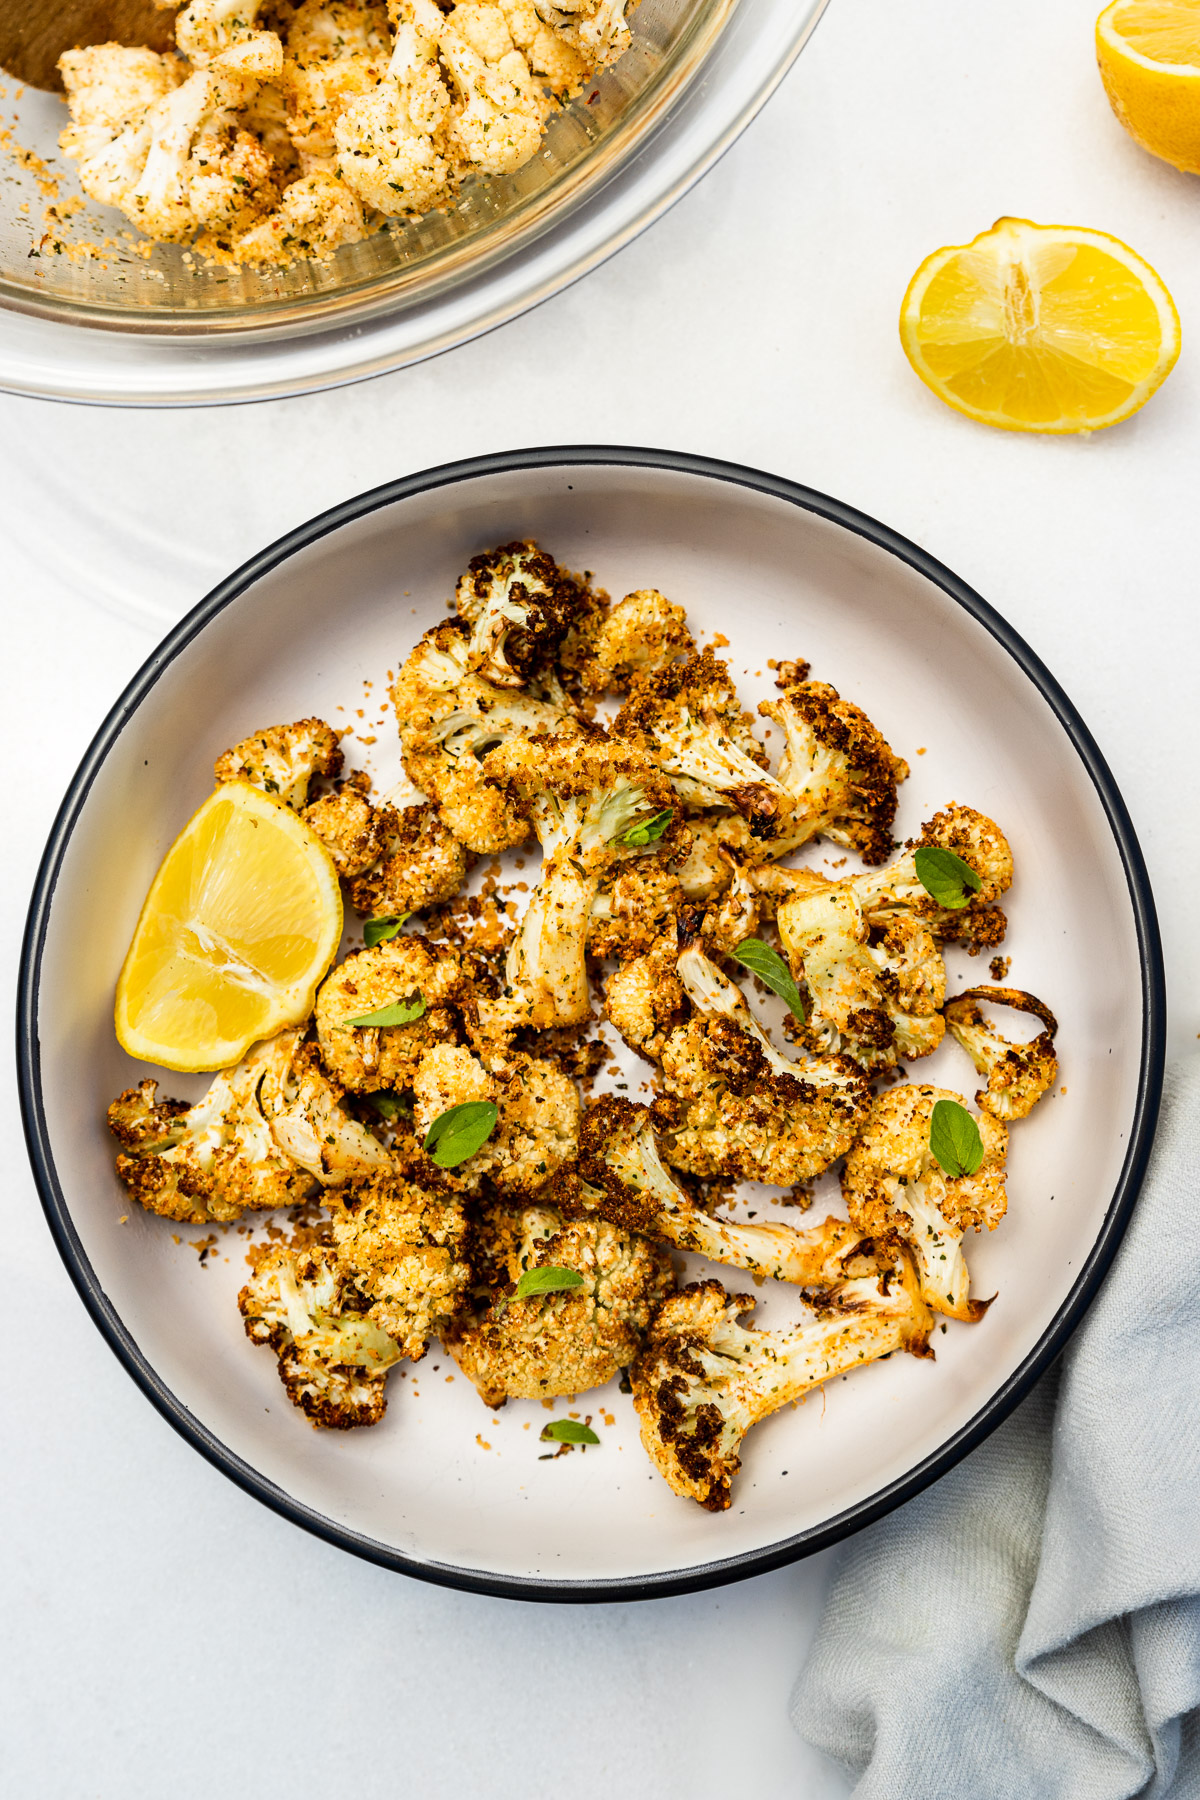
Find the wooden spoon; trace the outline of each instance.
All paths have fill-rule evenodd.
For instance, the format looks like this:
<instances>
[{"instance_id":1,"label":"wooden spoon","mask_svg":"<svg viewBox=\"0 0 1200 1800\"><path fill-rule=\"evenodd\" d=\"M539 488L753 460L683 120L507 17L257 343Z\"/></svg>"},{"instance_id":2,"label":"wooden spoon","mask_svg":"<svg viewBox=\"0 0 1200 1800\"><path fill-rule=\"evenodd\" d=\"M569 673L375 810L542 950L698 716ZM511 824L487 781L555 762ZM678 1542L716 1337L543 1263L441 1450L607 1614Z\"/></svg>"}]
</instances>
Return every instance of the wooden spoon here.
<instances>
[{"instance_id":1,"label":"wooden spoon","mask_svg":"<svg viewBox=\"0 0 1200 1800\"><path fill-rule=\"evenodd\" d=\"M150 0L60 0L54 5L45 0L0 0L0 69L18 81L42 89L63 92L62 82L57 70L58 58L68 49L110 42L145 46L160 52L173 48L174 5L163 11Z\"/></svg>"}]
</instances>

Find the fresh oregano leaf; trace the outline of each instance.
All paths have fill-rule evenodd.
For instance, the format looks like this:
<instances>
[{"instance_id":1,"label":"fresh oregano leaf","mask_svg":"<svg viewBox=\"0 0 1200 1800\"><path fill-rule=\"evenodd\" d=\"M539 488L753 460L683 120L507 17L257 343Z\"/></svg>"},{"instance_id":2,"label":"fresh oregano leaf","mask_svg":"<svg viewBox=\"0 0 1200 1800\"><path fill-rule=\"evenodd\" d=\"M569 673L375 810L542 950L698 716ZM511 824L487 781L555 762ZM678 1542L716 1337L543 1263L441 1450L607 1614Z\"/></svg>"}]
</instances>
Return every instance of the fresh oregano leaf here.
<instances>
[{"instance_id":1,"label":"fresh oregano leaf","mask_svg":"<svg viewBox=\"0 0 1200 1800\"><path fill-rule=\"evenodd\" d=\"M553 1441L575 1444L598 1445L600 1440L597 1434L587 1425L573 1419L559 1419L546 1423L540 1435L541 1441Z\"/></svg>"},{"instance_id":2,"label":"fresh oregano leaf","mask_svg":"<svg viewBox=\"0 0 1200 1800\"><path fill-rule=\"evenodd\" d=\"M426 1001L417 989L410 998L393 1002L375 1011L347 1018L342 1021L342 1025L359 1028L388 1027L406 1025L419 1019L427 1010Z\"/></svg>"},{"instance_id":3,"label":"fresh oregano leaf","mask_svg":"<svg viewBox=\"0 0 1200 1800\"><path fill-rule=\"evenodd\" d=\"M957 1101L941 1099L935 1103L931 1119L929 1143L933 1155L945 1173L952 1177L970 1176L977 1171L983 1159L984 1151L979 1129L972 1115Z\"/></svg>"},{"instance_id":4,"label":"fresh oregano leaf","mask_svg":"<svg viewBox=\"0 0 1200 1800\"><path fill-rule=\"evenodd\" d=\"M363 931L364 945L369 948L391 940L396 936L405 922L412 916L411 911L394 915L368 919L364 924Z\"/></svg>"},{"instance_id":5,"label":"fresh oregano leaf","mask_svg":"<svg viewBox=\"0 0 1200 1800\"><path fill-rule=\"evenodd\" d=\"M444 1168L455 1167L468 1159L480 1149L494 1130L498 1116L497 1106L492 1101L472 1101L451 1107L434 1120L425 1137L424 1147L435 1163Z\"/></svg>"},{"instance_id":6,"label":"fresh oregano leaf","mask_svg":"<svg viewBox=\"0 0 1200 1800\"><path fill-rule=\"evenodd\" d=\"M674 808L667 808L656 813L648 819L635 823L615 840L624 847L638 848L646 846L661 839L668 828L674 815Z\"/></svg>"},{"instance_id":7,"label":"fresh oregano leaf","mask_svg":"<svg viewBox=\"0 0 1200 1800\"><path fill-rule=\"evenodd\" d=\"M513 1301L526 1299L548 1293L569 1291L582 1287L584 1277L575 1269L552 1265L526 1269L520 1276L513 1293L497 1301L497 1310L501 1310Z\"/></svg>"},{"instance_id":8,"label":"fresh oregano leaf","mask_svg":"<svg viewBox=\"0 0 1200 1800\"><path fill-rule=\"evenodd\" d=\"M783 958L761 939L747 938L739 943L732 951L733 958L753 973L773 992L783 1000L793 1014L803 1023L807 1018L805 1005L794 980Z\"/></svg>"},{"instance_id":9,"label":"fresh oregano leaf","mask_svg":"<svg viewBox=\"0 0 1200 1800\"><path fill-rule=\"evenodd\" d=\"M392 1121L399 1117L411 1117L411 1111L395 1094L384 1092L377 1092L367 1096L371 1105L385 1120Z\"/></svg>"},{"instance_id":10,"label":"fresh oregano leaf","mask_svg":"<svg viewBox=\"0 0 1200 1800\"><path fill-rule=\"evenodd\" d=\"M921 845L917 849L914 857L915 871L920 882L941 907L952 910L963 909L969 902L969 894L979 892L982 885L979 875L969 864L952 852L941 847Z\"/></svg>"}]
</instances>

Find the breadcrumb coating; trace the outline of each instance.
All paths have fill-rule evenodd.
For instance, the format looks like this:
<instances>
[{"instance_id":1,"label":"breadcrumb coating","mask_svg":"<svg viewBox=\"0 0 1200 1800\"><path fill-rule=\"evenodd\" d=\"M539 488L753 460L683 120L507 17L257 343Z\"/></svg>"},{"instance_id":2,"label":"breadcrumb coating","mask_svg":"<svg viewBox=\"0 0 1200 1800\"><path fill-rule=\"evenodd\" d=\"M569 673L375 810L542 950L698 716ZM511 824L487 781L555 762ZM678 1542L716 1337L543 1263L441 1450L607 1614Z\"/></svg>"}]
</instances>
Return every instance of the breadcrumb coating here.
<instances>
[{"instance_id":1,"label":"breadcrumb coating","mask_svg":"<svg viewBox=\"0 0 1200 1800\"><path fill-rule=\"evenodd\" d=\"M367 1298L369 1319L397 1342L403 1356L417 1362L425 1353L431 1337L442 1330L465 1307L473 1278L472 1233L459 1196L417 1184L394 1171L354 1185L339 1196L329 1228L339 1270L351 1277L358 1291Z\"/></svg>"},{"instance_id":2,"label":"breadcrumb coating","mask_svg":"<svg viewBox=\"0 0 1200 1800\"><path fill-rule=\"evenodd\" d=\"M343 759L336 734L325 721L310 717L287 725L270 726L254 733L221 754L213 767L218 784L238 779L253 784L298 812L306 807L311 782L318 777L333 779L340 773Z\"/></svg>"},{"instance_id":3,"label":"breadcrumb coating","mask_svg":"<svg viewBox=\"0 0 1200 1800\"><path fill-rule=\"evenodd\" d=\"M478 1236L484 1284L474 1318L454 1323L443 1336L444 1345L490 1407L518 1398L537 1399L580 1393L605 1384L636 1355L656 1304L669 1292L674 1279L668 1254L645 1239L597 1217L566 1222L555 1208L533 1204L514 1209L491 1204L482 1210ZM584 1277L582 1287L517 1299L511 1298L522 1273L537 1267L571 1268Z\"/></svg>"},{"instance_id":4,"label":"breadcrumb coating","mask_svg":"<svg viewBox=\"0 0 1200 1800\"><path fill-rule=\"evenodd\" d=\"M782 728L786 744L778 775L788 798L786 816L774 836L792 850L820 834L856 851L868 865L884 862L894 846L891 833L897 807L897 784L908 776L908 764L895 755L864 712L827 683L807 681L786 689L779 701L761 701L758 711Z\"/></svg>"}]
</instances>

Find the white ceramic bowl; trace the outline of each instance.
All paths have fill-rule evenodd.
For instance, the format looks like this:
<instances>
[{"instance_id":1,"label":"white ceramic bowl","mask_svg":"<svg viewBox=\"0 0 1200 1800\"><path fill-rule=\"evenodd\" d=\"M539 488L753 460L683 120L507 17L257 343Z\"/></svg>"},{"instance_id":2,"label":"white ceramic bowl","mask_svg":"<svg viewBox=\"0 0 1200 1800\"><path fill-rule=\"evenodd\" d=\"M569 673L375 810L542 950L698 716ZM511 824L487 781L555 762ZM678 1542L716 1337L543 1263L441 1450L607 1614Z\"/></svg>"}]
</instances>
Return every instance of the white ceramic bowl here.
<instances>
[{"instance_id":1,"label":"white ceramic bowl","mask_svg":"<svg viewBox=\"0 0 1200 1800\"><path fill-rule=\"evenodd\" d=\"M363 379L431 356L508 320L584 274L629 241L685 193L728 148L776 88L807 41L828 0L643 0L632 16L633 48L552 122L539 156L514 176L469 182L452 208L341 249L326 267L303 262L286 271L208 269L177 246L157 245L143 258L124 242L128 223L112 209L91 207L55 232L81 243L112 242L106 257L37 256L46 203L34 169L11 167L0 210L0 389L61 400L139 406L211 404L296 394ZM16 108L14 137L64 178L63 194L76 193L74 174L56 150L66 111L57 97L26 90Z\"/></svg>"},{"instance_id":2,"label":"white ceramic bowl","mask_svg":"<svg viewBox=\"0 0 1200 1800\"><path fill-rule=\"evenodd\" d=\"M87 1307L133 1378L183 1435L242 1486L297 1523L382 1564L443 1583L541 1599L628 1599L729 1581L795 1558L855 1530L931 1482L997 1425L1069 1336L1109 1263L1136 1195L1157 1112L1164 1020L1161 960L1146 873L1123 803L1083 722L1039 660L979 597L916 547L835 501L757 472L662 451L563 448L493 457L415 475L334 509L270 548L220 586L166 639L115 706L69 788L37 881L22 969L20 1072L31 1152L52 1231ZM142 1073L118 1049L111 1028L112 987L144 893L162 853L208 790L213 755L258 724L355 705L436 618L470 554L515 535L532 535L616 594L653 583L684 604L699 635L723 632L747 703L769 690L768 656L800 656L866 709L912 766L898 826L907 835L949 799L970 802L1003 823L1019 868L1009 907L1012 981L1043 997L1059 1015L1062 1090L1012 1131L1009 1217L968 1251L977 1292L999 1296L981 1324L936 1334L936 1364L896 1356L754 1429L729 1513L714 1516L672 1496L641 1453L631 1403L613 1388L583 1404L616 1415L599 1450L539 1462L540 1406L517 1402L493 1416L437 1352L392 1387L387 1420L367 1433L316 1434L284 1400L270 1356L247 1343L235 1307L244 1240L230 1232L205 1269L166 1224L124 1203L103 1118L107 1100ZM977 1084L963 1054L948 1042L918 1074L970 1094ZM987 978L984 968L952 952L950 990ZM792 1296L762 1288L760 1323L788 1317ZM400 769L397 749L381 738L373 750L382 779Z\"/></svg>"}]
</instances>

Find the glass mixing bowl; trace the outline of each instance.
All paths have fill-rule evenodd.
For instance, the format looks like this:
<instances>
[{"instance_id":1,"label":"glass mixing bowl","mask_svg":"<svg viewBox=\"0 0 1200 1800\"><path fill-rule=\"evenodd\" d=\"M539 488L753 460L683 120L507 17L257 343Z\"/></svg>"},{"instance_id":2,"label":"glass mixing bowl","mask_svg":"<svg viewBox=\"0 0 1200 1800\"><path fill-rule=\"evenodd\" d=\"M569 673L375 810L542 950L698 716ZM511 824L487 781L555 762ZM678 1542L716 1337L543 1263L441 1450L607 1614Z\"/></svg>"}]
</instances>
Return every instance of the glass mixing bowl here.
<instances>
[{"instance_id":1,"label":"glass mixing bowl","mask_svg":"<svg viewBox=\"0 0 1200 1800\"><path fill-rule=\"evenodd\" d=\"M48 182L56 182L59 198L79 194L73 167L57 150L57 137L68 116L60 98L27 89L17 104L12 136L18 151L0 210L0 302L22 311L79 325L153 334L280 333L326 327L350 317L363 318L430 296L514 253L603 184L639 146L699 71L739 0L643 0L631 17L634 44L618 63L593 79L585 93L552 118L539 154L515 175L469 180L453 207L411 222L393 221L362 242L344 247L326 264L299 262L285 269L211 267L180 244L145 244L117 211L91 203L62 223L48 211Z\"/></svg>"}]
</instances>

